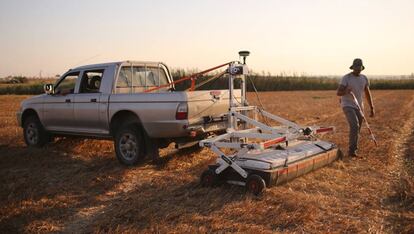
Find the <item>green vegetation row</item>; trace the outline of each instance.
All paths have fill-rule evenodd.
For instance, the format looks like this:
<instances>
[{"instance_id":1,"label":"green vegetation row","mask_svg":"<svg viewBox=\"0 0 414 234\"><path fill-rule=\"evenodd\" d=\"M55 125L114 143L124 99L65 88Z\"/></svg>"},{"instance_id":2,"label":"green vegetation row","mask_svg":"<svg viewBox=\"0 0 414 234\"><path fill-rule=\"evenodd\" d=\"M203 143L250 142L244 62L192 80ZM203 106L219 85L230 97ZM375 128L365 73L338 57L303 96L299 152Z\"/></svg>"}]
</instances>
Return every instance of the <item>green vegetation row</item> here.
<instances>
[{"instance_id":1,"label":"green vegetation row","mask_svg":"<svg viewBox=\"0 0 414 234\"><path fill-rule=\"evenodd\" d=\"M334 90L338 87L339 79L337 78L321 77L286 76L253 75L251 75L247 80L247 91L254 91L252 83L253 82L258 91L278 91L301 90ZM27 95L43 94L43 81L32 81L28 83L18 84L0 84L0 95L14 94ZM370 79L371 89L414 89L414 81L413 77L408 79ZM198 88L198 90L223 89L228 89L228 81L227 77L222 77L212 81ZM176 85L176 90L184 90L190 87L190 81L182 83ZM178 73L173 73L174 79L176 80L185 75L184 74ZM197 80L197 84L198 84L211 77L202 77ZM236 82L236 88L239 84L239 81Z\"/></svg>"},{"instance_id":2,"label":"green vegetation row","mask_svg":"<svg viewBox=\"0 0 414 234\"><path fill-rule=\"evenodd\" d=\"M339 78L319 77L309 77L287 76L273 76L251 75L246 79L247 89L249 91L254 91L253 84L258 91L279 91L302 90L336 90L340 80ZM414 79L410 78L411 79L370 79L370 85L371 89L414 89ZM226 76L212 81L198 88L199 90L222 89L228 89L228 80ZM190 86L190 81L185 83L176 85L177 90L184 90ZM204 77L197 80L199 84L210 77ZM236 86L237 88L240 82L236 82ZM177 75L174 79L178 79Z\"/></svg>"},{"instance_id":3,"label":"green vegetation row","mask_svg":"<svg viewBox=\"0 0 414 234\"><path fill-rule=\"evenodd\" d=\"M44 83L31 83L27 84L16 84L10 85L12 84L4 85L0 85L0 95L14 94L23 95L33 95L40 94L44 93L43 87Z\"/></svg>"}]
</instances>

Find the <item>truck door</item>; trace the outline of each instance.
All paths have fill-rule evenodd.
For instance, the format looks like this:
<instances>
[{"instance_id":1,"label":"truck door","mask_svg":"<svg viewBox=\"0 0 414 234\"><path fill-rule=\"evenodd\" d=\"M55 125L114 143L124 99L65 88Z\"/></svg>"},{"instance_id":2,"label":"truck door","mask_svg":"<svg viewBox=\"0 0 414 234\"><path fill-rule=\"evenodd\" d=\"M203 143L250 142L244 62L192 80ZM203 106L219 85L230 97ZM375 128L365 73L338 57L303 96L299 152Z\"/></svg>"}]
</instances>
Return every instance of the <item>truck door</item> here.
<instances>
[{"instance_id":1,"label":"truck door","mask_svg":"<svg viewBox=\"0 0 414 234\"><path fill-rule=\"evenodd\" d=\"M73 103L74 95L74 91L77 79L80 73L79 71L74 71L66 74L58 81L54 87L55 92L51 95L47 95L44 100L43 108L44 124L45 128L49 130L60 131L71 131L73 126L74 114L74 109Z\"/></svg>"},{"instance_id":2,"label":"truck door","mask_svg":"<svg viewBox=\"0 0 414 234\"><path fill-rule=\"evenodd\" d=\"M85 70L82 74L82 78L80 84L79 89L74 98L74 110L75 124L78 132L89 134L107 134L106 123L106 118L102 118L106 115L107 107L107 100L103 97L100 89L101 87L101 82L103 78L105 69L100 68L96 69ZM103 117L100 113L101 109L102 111Z\"/></svg>"}]
</instances>

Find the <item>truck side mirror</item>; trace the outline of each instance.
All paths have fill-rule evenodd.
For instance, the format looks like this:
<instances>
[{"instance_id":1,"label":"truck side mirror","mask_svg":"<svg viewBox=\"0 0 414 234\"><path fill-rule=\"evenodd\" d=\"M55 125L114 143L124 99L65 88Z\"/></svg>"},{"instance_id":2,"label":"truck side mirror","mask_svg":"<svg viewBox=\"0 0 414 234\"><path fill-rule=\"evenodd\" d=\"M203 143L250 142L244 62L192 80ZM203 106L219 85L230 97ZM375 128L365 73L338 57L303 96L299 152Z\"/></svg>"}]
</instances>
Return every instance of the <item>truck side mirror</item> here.
<instances>
[{"instance_id":1,"label":"truck side mirror","mask_svg":"<svg viewBox=\"0 0 414 234\"><path fill-rule=\"evenodd\" d=\"M54 88L53 84L45 84L44 87L44 92L49 95L52 94L54 94Z\"/></svg>"}]
</instances>

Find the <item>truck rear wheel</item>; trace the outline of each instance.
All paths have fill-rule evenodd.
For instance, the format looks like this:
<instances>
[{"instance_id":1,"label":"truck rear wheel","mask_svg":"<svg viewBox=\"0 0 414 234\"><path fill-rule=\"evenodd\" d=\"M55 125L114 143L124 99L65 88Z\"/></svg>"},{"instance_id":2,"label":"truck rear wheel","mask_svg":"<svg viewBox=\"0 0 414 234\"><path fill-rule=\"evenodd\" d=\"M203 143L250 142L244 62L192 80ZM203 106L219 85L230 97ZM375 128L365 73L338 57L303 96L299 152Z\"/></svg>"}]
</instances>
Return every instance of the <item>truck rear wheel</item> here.
<instances>
[{"instance_id":1,"label":"truck rear wheel","mask_svg":"<svg viewBox=\"0 0 414 234\"><path fill-rule=\"evenodd\" d=\"M139 161L143 160L145 156L143 148L144 144L143 137L138 127L132 124L124 125L120 127L115 136L115 148L117 159L123 164L128 166L137 164Z\"/></svg>"},{"instance_id":2,"label":"truck rear wheel","mask_svg":"<svg viewBox=\"0 0 414 234\"><path fill-rule=\"evenodd\" d=\"M28 146L33 147L41 147L45 145L49 140L50 138L49 134L45 131L40 121L37 116L33 115L28 117L27 118L23 124L23 133L25 142Z\"/></svg>"}]
</instances>

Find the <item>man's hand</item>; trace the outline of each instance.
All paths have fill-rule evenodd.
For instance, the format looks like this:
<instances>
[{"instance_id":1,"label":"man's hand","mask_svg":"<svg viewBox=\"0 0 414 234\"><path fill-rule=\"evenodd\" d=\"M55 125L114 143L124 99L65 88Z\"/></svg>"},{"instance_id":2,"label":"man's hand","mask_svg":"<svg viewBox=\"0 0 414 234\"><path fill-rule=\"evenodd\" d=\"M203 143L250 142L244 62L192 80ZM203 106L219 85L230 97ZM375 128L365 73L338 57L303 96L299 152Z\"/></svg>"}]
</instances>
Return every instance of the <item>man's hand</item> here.
<instances>
[{"instance_id":1,"label":"man's hand","mask_svg":"<svg viewBox=\"0 0 414 234\"><path fill-rule=\"evenodd\" d=\"M373 102L370 90L368 84L365 88L365 94L369 104L371 108L371 110L370 117L374 117L375 115L375 111Z\"/></svg>"},{"instance_id":2,"label":"man's hand","mask_svg":"<svg viewBox=\"0 0 414 234\"><path fill-rule=\"evenodd\" d=\"M343 96L351 92L351 88L350 90L347 86L341 85L340 85L337 90L337 96Z\"/></svg>"}]
</instances>

